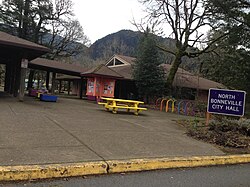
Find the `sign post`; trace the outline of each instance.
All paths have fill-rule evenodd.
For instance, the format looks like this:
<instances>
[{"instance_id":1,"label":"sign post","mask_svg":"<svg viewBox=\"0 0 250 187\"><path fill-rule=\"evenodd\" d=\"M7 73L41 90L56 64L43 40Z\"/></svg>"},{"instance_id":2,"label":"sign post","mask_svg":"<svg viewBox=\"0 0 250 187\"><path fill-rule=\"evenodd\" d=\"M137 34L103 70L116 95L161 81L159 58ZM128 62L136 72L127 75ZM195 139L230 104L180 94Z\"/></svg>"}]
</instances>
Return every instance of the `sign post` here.
<instances>
[{"instance_id":1,"label":"sign post","mask_svg":"<svg viewBox=\"0 0 250 187\"><path fill-rule=\"evenodd\" d=\"M244 115L245 103L245 98L246 92L244 91L234 90L216 89L213 88L209 89L208 103L207 110L208 113L219 114L242 117Z\"/></svg>"}]
</instances>

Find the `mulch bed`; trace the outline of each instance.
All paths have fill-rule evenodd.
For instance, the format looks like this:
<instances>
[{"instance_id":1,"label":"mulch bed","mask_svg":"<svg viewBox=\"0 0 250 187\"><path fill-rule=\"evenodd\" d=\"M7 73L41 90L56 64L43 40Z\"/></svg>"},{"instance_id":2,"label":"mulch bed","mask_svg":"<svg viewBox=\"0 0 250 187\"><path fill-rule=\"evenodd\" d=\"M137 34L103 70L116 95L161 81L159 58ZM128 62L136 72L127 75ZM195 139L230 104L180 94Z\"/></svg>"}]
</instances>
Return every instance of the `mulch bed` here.
<instances>
[{"instance_id":1,"label":"mulch bed","mask_svg":"<svg viewBox=\"0 0 250 187\"><path fill-rule=\"evenodd\" d=\"M235 154L250 154L250 120L245 119L244 121L235 120L227 119L215 119L206 127L204 120L186 120L178 121L178 123L185 127L187 135L192 137L198 140L201 140L205 142L217 145L220 149L226 153Z\"/></svg>"}]
</instances>

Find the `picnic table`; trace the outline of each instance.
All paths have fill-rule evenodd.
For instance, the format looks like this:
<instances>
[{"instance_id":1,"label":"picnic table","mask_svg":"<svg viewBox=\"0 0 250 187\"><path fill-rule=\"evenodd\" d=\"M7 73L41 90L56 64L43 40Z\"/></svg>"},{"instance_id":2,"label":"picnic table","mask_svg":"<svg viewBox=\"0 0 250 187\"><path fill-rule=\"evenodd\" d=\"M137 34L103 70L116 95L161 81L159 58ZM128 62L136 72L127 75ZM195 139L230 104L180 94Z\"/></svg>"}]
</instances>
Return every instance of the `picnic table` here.
<instances>
[{"instance_id":1,"label":"picnic table","mask_svg":"<svg viewBox=\"0 0 250 187\"><path fill-rule=\"evenodd\" d=\"M108 98L102 97L100 98L104 101L102 102L98 102L98 104L103 105L106 109L108 112L111 109L114 114L118 112L116 111L119 109L126 109L127 112L131 111L129 110L134 110L134 114L137 115L140 111L147 110L147 108L145 108L139 107L139 104L144 104L144 102L140 101L130 100L120 99Z\"/></svg>"}]
</instances>

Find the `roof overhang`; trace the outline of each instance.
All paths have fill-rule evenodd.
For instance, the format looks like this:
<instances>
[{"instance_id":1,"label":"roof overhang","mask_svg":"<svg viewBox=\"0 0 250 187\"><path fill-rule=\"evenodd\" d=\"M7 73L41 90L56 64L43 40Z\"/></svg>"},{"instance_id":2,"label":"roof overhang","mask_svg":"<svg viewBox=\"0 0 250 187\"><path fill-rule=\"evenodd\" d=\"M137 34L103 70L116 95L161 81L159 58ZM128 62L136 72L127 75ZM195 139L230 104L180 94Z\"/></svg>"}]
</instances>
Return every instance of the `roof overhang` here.
<instances>
[{"instance_id":1,"label":"roof overhang","mask_svg":"<svg viewBox=\"0 0 250 187\"><path fill-rule=\"evenodd\" d=\"M29 60L32 60L50 51L48 48L34 43L8 34L3 32L0 32L0 63L5 64L3 63L7 63L10 61L18 59L25 58Z\"/></svg>"},{"instance_id":2,"label":"roof overhang","mask_svg":"<svg viewBox=\"0 0 250 187\"><path fill-rule=\"evenodd\" d=\"M61 62L53 60L50 60L42 58L38 58L29 62L28 67L32 69L37 69L39 70L53 72L58 73L75 76L81 77L81 73L85 71L85 70L83 67L72 64L68 64Z\"/></svg>"}]
</instances>

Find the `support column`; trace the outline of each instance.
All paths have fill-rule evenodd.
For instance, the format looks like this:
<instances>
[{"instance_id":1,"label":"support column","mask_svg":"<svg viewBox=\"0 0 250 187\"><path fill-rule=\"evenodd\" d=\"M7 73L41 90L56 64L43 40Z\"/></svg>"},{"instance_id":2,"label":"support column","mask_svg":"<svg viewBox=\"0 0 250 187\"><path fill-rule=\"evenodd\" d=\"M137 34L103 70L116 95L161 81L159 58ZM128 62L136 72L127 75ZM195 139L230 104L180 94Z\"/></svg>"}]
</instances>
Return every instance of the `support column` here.
<instances>
[{"instance_id":1,"label":"support column","mask_svg":"<svg viewBox=\"0 0 250 187\"><path fill-rule=\"evenodd\" d=\"M62 87L62 80L59 80L59 95L61 93Z\"/></svg>"},{"instance_id":2,"label":"support column","mask_svg":"<svg viewBox=\"0 0 250 187\"><path fill-rule=\"evenodd\" d=\"M23 101L24 99L25 84L26 70L27 72L28 63L28 59L22 59L21 64L20 74L19 89L19 101Z\"/></svg>"},{"instance_id":3,"label":"support column","mask_svg":"<svg viewBox=\"0 0 250 187\"><path fill-rule=\"evenodd\" d=\"M16 67L14 67L16 70L14 76L15 77L14 84L14 91L13 93L14 97L17 97L19 93L20 86L21 70L21 62L20 60L16 62L14 66Z\"/></svg>"},{"instance_id":4,"label":"support column","mask_svg":"<svg viewBox=\"0 0 250 187\"><path fill-rule=\"evenodd\" d=\"M32 88L33 84L33 80L35 72L35 70L30 69L29 76L28 84L27 89L28 90L30 90Z\"/></svg>"},{"instance_id":5,"label":"support column","mask_svg":"<svg viewBox=\"0 0 250 187\"><path fill-rule=\"evenodd\" d=\"M49 90L49 85L50 73L51 72L47 71L46 76L46 89Z\"/></svg>"},{"instance_id":6,"label":"support column","mask_svg":"<svg viewBox=\"0 0 250 187\"><path fill-rule=\"evenodd\" d=\"M14 93L15 77L16 70L15 65L13 61L11 61L10 66L10 82L9 93L12 94Z\"/></svg>"},{"instance_id":7,"label":"support column","mask_svg":"<svg viewBox=\"0 0 250 187\"><path fill-rule=\"evenodd\" d=\"M80 82L80 90L79 88L80 92L79 95L81 100L83 96L83 77L81 77Z\"/></svg>"},{"instance_id":8,"label":"support column","mask_svg":"<svg viewBox=\"0 0 250 187\"><path fill-rule=\"evenodd\" d=\"M53 72L52 77L52 82L51 93L54 94L55 94L55 85L56 81L55 83L56 79L56 74L57 73Z\"/></svg>"},{"instance_id":9,"label":"support column","mask_svg":"<svg viewBox=\"0 0 250 187\"><path fill-rule=\"evenodd\" d=\"M68 95L70 95L71 83L70 79L68 82Z\"/></svg>"},{"instance_id":10,"label":"support column","mask_svg":"<svg viewBox=\"0 0 250 187\"><path fill-rule=\"evenodd\" d=\"M21 76L20 80L19 95L19 101L23 101L24 99L25 82L26 71L28 71L24 68L21 68Z\"/></svg>"},{"instance_id":11,"label":"support column","mask_svg":"<svg viewBox=\"0 0 250 187\"><path fill-rule=\"evenodd\" d=\"M9 93L10 91L11 77L11 64L7 63L5 67L5 78L4 91Z\"/></svg>"}]
</instances>

